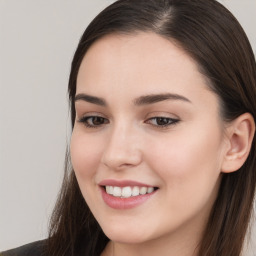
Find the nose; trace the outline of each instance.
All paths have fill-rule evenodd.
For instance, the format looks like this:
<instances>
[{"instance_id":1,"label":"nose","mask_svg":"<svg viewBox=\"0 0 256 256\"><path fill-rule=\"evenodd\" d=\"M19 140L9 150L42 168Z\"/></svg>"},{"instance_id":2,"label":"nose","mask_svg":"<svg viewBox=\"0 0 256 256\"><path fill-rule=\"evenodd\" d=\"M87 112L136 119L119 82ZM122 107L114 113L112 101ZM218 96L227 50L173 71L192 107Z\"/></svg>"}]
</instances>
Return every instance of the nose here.
<instances>
[{"instance_id":1,"label":"nose","mask_svg":"<svg viewBox=\"0 0 256 256\"><path fill-rule=\"evenodd\" d=\"M119 170L136 166L140 164L142 160L142 154L140 140L138 134L129 127L121 126L122 127L117 127L112 130L110 135L107 141L105 149L102 155L102 163L110 169L115 170Z\"/></svg>"}]
</instances>

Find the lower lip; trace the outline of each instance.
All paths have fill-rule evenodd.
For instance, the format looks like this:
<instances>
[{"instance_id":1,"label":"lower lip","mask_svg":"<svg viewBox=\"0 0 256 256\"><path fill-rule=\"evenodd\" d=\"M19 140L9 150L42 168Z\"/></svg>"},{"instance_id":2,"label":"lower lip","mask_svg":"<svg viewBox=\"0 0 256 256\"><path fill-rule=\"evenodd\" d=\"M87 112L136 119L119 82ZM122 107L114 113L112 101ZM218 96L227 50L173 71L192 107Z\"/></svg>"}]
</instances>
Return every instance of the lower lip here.
<instances>
[{"instance_id":1,"label":"lower lip","mask_svg":"<svg viewBox=\"0 0 256 256\"><path fill-rule=\"evenodd\" d=\"M155 194L156 190L151 193L143 195L134 196L134 197L125 198L115 197L106 193L105 189L102 187L101 186L101 191L104 202L110 207L116 209L130 209L138 206L142 204L152 197Z\"/></svg>"}]
</instances>

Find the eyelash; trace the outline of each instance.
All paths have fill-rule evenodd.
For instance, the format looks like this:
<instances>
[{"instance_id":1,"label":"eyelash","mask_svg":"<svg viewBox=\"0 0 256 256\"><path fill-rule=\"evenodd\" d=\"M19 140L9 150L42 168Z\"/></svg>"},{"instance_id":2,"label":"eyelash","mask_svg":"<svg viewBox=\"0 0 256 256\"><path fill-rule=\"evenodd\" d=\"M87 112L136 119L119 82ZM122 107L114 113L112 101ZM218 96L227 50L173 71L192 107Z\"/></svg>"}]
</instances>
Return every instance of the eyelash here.
<instances>
[{"instance_id":1,"label":"eyelash","mask_svg":"<svg viewBox=\"0 0 256 256\"><path fill-rule=\"evenodd\" d=\"M146 119L146 123L149 123L149 121L155 120L156 123L160 121L160 122L163 121L166 123L161 125L159 123L157 124L152 124L152 123L150 124L156 127L162 129L170 127L168 126L173 126L177 124L177 123L181 120L167 117L158 116L160 117L153 117L147 120Z\"/></svg>"},{"instance_id":2,"label":"eyelash","mask_svg":"<svg viewBox=\"0 0 256 256\"><path fill-rule=\"evenodd\" d=\"M181 120L172 118L159 116L160 117L153 117L146 120L145 123L148 123L160 129L168 128L170 126L174 126ZM106 124L110 123L109 122L106 118L99 116L85 116L78 120L78 122L83 124L84 125L88 128L98 128L103 125ZM94 124L90 124L89 121L91 121L91 123L93 123L93 119L100 119L100 124ZM154 120L156 123L159 122L163 121L166 123L164 124L153 124L149 122Z\"/></svg>"},{"instance_id":3,"label":"eyelash","mask_svg":"<svg viewBox=\"0 0 256 256\"><path fill-rule=\"evenodd\" d=\"M84 116L86 117L82 117L78 122L83 124L88 128L97 128L104 124L109 123L107 119L100 116ZM94 124L90 124L89 122L90 118L93 123L93 119L99 119L104 122L103 123L96 125Z\"/></svg>"}]
</instances>

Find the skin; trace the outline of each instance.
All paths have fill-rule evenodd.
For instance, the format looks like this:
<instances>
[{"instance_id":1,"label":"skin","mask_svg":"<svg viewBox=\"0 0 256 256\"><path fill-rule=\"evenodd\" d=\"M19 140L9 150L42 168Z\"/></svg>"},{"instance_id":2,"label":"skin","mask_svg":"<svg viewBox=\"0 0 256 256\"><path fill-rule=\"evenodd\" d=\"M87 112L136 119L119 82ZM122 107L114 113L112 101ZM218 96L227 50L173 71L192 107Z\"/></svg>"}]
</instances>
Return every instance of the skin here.
<instances>
[{"instance_id":1,"label":"skin","mask_svg":"<svg viewBox=\"0 0 256 256\"><path fill-rule=\"evenodd\" d=\"M140 33L132 35L109 35L95 42L87 52L80 67L77 79L77 95L82 93L104 99L106 106L91 103L81 99L76 101L76 120L71 140L71 159L78 182L83 195L92 212L105 233L111 240L102 255L139 255L188 256L197 255L197 248L218 191L222 169L229 142L225 134L224 123L220 118L218 96L208 89L206 79L198 70L196 63L181 49L172 42L152 33ZM151 198L135 208L123 210L111 208L103 201L98 183L105 179L132 180L148 184L159 188ZM148 104L137 105L133 102L141 96L166 93L179 95L187 99L170 99ZM180 120L174 124L169 120L169 125L163 127L155 117L162 117ZM86 116L100 116L102 119L86 119L93 127L88 127L80 120Z\"/></svg>"}]
</instances>

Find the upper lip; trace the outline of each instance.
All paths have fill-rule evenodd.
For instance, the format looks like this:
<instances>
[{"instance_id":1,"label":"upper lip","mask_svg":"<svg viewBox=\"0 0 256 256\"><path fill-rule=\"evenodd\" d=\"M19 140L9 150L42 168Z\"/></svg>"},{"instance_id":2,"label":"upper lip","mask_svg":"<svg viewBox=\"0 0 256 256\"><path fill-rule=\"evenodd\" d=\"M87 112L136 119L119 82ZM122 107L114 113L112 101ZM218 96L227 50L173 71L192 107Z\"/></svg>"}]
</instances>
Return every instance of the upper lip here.
<instances>
[{"instance_id":1,"label":"upper lip","mask_svg":"<svg viewBox=\"0 0 256 256\"><path fill-rule=\"evenodd\" d=\"M104 179L106 180L102 180L99 184L101 186L113 186L122 187L131 186L148 187L154 187L154 186L131 180L120 180L108 179Z\"/></svg>"}]
</instances>

